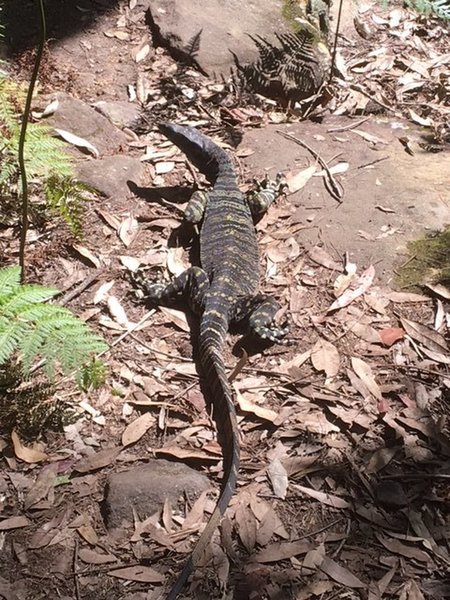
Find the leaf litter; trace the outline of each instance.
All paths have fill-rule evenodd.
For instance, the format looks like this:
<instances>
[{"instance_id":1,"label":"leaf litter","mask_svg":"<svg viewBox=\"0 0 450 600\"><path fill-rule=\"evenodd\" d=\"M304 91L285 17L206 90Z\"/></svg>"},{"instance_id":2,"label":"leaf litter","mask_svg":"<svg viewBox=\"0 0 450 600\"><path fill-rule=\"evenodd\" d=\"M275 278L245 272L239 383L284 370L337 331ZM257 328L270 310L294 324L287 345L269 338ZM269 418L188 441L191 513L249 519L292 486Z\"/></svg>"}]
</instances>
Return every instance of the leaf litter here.
<instances>
[{"instance_id":1,"label":"leaf litter","mask_svg":"<svg viewBox=\"0 0 450 600\"><path fill-rule=\"evenodd\" d=\"M237 597L310 598L361 597L412 600L445 596L448 562L447 533L449 525L449 442L448 305L433 304L428 296L376 287L376 265L348 265L330 249L319 245L307 253L296 243L299 227L288 210L275 206L259 226L263 256L272 262L264 291L278 295L289 290L295 315L291 333L296 343L257 353L248 345L249 359L235 383L243 450L238 490L210 550L217 566L203 571L225 588L238 578L237 588L258 592ZM118 598L128 591L160 590L168 571L176 572L213 508L212 496L204 491L197 500L184 498L178 507L165 503L158 512L136 521L118 537L105 530L99 512L105 473L145 461L149 453L182 461L208 472L217 489L222 466L220 450L191 357L190 320L174 307L155 310L144 329L128 330L142 318L143 307L130 300L127 273L145 263L151 272L165 264L171 273L181 272L187 257L179 248L164 252L167 234L179 225L170 206L140 207L141 212L117 211L106 203L99 210L105 240L118 264L112 267L103 246L74 244L77 259L108 271L96 292L79 297L86 310L98 305L102 313L97 323L116 345L111 360L111 386L106 394L90 391L79 401L80 422L66 428L65 437L56 442L50 438L43 450L13 433L10 439L0 438L4 459L0 482L0 529L6 536L6 560L14 572L22 559L27 567L69 551L66 573L75 572L82 590L84 565L103 565L111 578L127 583L114 588ZM435 50L433 34L438 40L442 34L437 25L423 33L421 21L408 10L396 9L375 14L367 9L358 16L386 42L373 52L359 52L354 45L343 50L342 62L353 80L370 87L375 100L395 108L403 96L409 119L429 128L442 141L442 104L438 81L448 74L449 57ZM181 159L166 145L150 140L144 155L161 185L169 181ZM160 48L154 52L140 33L131 56L138 65L151 55L163 71L173 65ZM263 122L267 115L260 108L230 108L228 115L243 125ZM310 176L323 175L314 165L288 176L290 192L307 187ZM341 92L351 110L366 109L368 98L350 85ZM125 42L131 25L124 15L104 33ZM152 93L143 76L131 88L145 103ZM353 132L378 149L385 141L361 129ZM200 79L204 98L221 92L216 85ZM68 141L96 154L89 142L71 135ZM337 175L353 168L342 161L329 170ZM448 301L448 288L430 285L431 291ZM48 573L60 575L61 564L48 560ZM229 345L225 359L231 370L236 361ZM0 594L13 598L15 593L0 581ZM192 185L192 174L187 170L183 180ZM379 210L388 213L394 209L379 205ZM139 4L129 0L130 12ZM91 582L102 575L88 574ZM199 122L205 115L190 115Z\"/></svg>"}]
</instances>

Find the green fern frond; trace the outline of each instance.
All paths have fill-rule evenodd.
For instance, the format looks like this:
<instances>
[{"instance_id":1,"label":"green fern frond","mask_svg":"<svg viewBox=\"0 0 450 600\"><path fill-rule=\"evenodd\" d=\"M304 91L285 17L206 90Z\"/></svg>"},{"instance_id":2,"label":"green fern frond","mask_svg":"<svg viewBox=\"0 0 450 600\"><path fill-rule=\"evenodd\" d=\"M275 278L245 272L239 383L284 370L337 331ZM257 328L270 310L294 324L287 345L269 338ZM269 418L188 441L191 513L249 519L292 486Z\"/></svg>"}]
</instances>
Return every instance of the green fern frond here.
<instances>
[{"instance_id":1,"label":"green fern frond","mask_svg":"<svg viewBox=\"0 0 450 600\"><path fill-rule=\"evenodd\" d=\"M450 4L448 0L406 0L406 4L411 8L415 9L416 11L425 15L429 15L434 16L443 20L450 20Z\"/></svg>"},{"instance_id":2,"label":"green fern frond","mask_svg":"<svg viewBox=\"0 0 450 600\"><path fill-rule=\"evenodd\" d=\"M61 177L57 175L53 175L45 181L44 190L48 206L55 214L59 214L64 220L74 235L78 237L81 233L83 215L85 202L90 199L90 195L95 193L94 189L70 176L65 177Z\"/></svg>"},{"instance_id":3,"label":"green fern frond","mask_svg":"<svg viewBox=\"0 0 450 600\"><path fill-rule=\"evenodd\" d=\"M65 373L79 369L92 355L104 351L107 347L102 338L94 334L86 324L67 309L57 305L42 303L56 294L57 290L34 285L20 285L20 268L12 267L0 270L0 365L9 360L14 352L19 351L24 375L28 374L32 366L39 358L44 359L44 367L48 376L52 377L58 363Z\"/></svg>"},{"instance_id":4,"label":"green fern frond","mask_svg":"<svg viewBox=\"0 0 450 600\"><path fill-rule=\"evenodd\" d=\"M19 267L9 267L11 268L0 269L0 298L16 289L20 286L21 268Z\"/></svg>"}]
</instances>

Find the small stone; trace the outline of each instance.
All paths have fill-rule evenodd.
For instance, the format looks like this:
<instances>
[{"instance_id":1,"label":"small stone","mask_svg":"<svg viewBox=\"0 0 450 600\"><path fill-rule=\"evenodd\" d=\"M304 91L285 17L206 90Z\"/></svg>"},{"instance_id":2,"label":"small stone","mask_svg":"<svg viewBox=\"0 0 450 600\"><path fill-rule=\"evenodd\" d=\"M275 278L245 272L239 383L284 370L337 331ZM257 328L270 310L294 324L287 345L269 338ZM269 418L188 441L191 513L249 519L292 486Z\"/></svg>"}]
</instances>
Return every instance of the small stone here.
<instances>
[{"instance_id":1,"label":"small stone","mask_svg":"<svg viewBox=\"0 0 450 600\"><path fill-rule=\"evenodd\" d=\"M123 155L114 155L95 160L88 160L79 161L77 165L77 176L83 182L91 186L103 195L109 197L121 197L125 198L130 195L130 188L127 182L133 182L136 186L140 186L144 175L144 168L142 164L139 160L129 156Z\"/></svg>"},{"instance_id":2,"label":"small stone","mask_svg":"<svg viewBox=\"0 0 450 600\"><path fill-rule=\"evenodd\" d=\"M171 462L161 459L150 459L147 464L117 473L112 474L107 478L104 505L104 512L105 522L108 529L123 527L133 523L133 511L137 514L139 519L143 520L161 509L165 501L169 500L173 507L186 496L195 500L202 492L211 488L208 478L182 463Z\"/></svg>"},{"instance_id":3,"label":"small stone","mask_svg":"<svg viewBox=\"0 0 450 600\"><path fill-rule=\"evenodd\" d=\"M122 129L126 127L131 128L138 119L140 115L141 110L139 106L131 102L123 101L100 101L94 104L95 109L107 118L116 126Z\"/></svg>"}]
</instances>

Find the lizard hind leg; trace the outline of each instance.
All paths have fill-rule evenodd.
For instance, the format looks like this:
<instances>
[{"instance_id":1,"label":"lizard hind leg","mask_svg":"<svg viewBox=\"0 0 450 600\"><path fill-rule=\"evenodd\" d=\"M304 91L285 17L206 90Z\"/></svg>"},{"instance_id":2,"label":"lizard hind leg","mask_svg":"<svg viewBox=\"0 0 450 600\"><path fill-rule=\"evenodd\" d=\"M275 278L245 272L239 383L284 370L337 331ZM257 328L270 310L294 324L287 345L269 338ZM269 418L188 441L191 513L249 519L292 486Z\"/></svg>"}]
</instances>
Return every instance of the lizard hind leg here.
<instances>
[{"instance_id":1,"label":"lizard hind leg","mask_svg":"<svg viewBox=\"0 0 450 600\"><path fill-rule=\"evenodd\" d=\"M185 220L193 224L197 224L201 222L203 218L207 202L208 197L206 192L197 190L192 195L187 205L185 210L184 215Z\"/></svg>"},{"instance_id":2,"label":"lizard hind leg","mask_svg":"<svg viewBox=\"0 0 450 600\"><path fill-rule=\"evenodd\" d=\"M259 293L257 296L241 300L236 306L234 318L235 322L245 322L250 333L264 340L276 343L289 343L283 339L289 334L290 327L290 321L289 316L282 326L278 326L274 321L275 316L280 308L279 303L271 297Z\"/></svg>"}]
</instances>

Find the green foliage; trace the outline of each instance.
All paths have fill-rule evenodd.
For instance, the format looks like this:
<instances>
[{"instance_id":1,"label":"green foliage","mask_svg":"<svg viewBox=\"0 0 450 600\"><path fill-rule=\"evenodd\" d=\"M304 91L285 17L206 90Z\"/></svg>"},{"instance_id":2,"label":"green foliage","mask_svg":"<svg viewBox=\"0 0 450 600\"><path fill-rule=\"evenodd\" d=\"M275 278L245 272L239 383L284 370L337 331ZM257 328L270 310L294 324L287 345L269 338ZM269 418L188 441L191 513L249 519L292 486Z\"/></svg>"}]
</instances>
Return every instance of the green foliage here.
<instances>
[{"instance_id":1,"label":"green foliage","mask_svg":"<svg viewBox=\"0 0 450 600\"><path fill-rule=\"evenodd\" d=\"M43 359L45 371L50 378L54 375L55 368L58 363L65 373L77 370L94 354L104 350L108 347L99 336L93 334L86 324L67 309L53 304L44 304L44 302L57 294L58 290L35 285L20 285L20 267L11 267L0 270L0 365L6 363L17 350L21 360L22 372L26 376L37 359Z\"/></svg>"},{"instance_id":2,"label":"green foliage","mask_svg":"<svg viewBox=\"0 0 450 600\"><path fill-rule=\"evenodd\" d=\"M51 128L41 123L28 123L25 148L25 162L28 178L33 182L42 183L47 205L53 213L59 214L67 224L74 235L80 235L84 201L88 200L88 192L95 192L74 178L71 158L65 151L65 143L53 137ZM25 100L25 89L13 81L0 71L0 194L9 195L13 194L19 181L18 156L18 148L20 133L20 114Z\"/></svg>"},{"instance_id":3,"label":"green foliage","mask_svg":"<svg viewBox=\"0 0 450 600\"><path fill-rule=\"evenodd\" d=\"M425 15L434 16L443 20L450 20L450 4L449 0L406 0L407 6L414 9L418 12Z\"/></svg>"},{"instance_id":4,"label":"green foliage","mask_svg":"<svg viewBox=\"0 0 450 600\"><path fill-rule=\"evenodd\" d=\"M105 364L99 360L93 360L93 361L84 366L79 372L77 379L77 383L82 389L86 391L90 389L97 389L104 385L106 380L107 370Z\"/></svg>"},{"instance_id":5,"label":"green foliage","mask_svg":"<svg viewBox=\"0 0 450 600\"><path fill-rule=\"evenodd\" d=\"M44 182L44 190L48 206L55 214L59 214L67 224L73 234L77 237L81 236L82 221L84 204L88 199L90 194L96 193L91 187L77 180L70 175L62 177L56 174L51 174Z\"/></svg>"}]
</instances>

